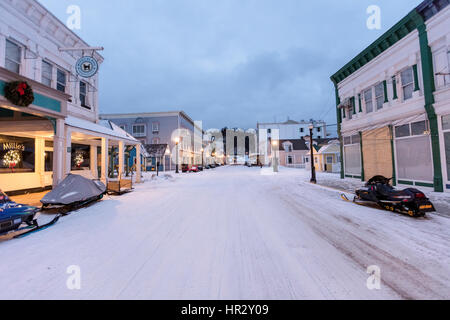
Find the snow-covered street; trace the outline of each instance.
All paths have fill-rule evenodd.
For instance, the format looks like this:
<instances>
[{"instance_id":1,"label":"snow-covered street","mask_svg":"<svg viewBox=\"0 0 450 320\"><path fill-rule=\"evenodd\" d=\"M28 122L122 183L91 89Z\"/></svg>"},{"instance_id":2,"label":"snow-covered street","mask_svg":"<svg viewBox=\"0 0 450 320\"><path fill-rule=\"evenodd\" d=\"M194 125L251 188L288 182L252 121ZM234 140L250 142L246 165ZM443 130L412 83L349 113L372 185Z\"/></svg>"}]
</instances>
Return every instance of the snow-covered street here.
<instances>
[{"instance_id":1,"label":"snow-covered street","mask_svg":"<svg viewBox=\"0 0 450 320\"><path fill-rule=\"evenodd\" d=\"M103 201L60 220L54 227L18 240L0 240L0 299L372 299L450 299L450 219L435 214L421 220L341 201L338 190L308 184L309 175L305 170L284 169L277 175L264 175L259 168L223 167L196 174L180 174L173 180L150 181L150 177L132 193L117 197L106 197ZM367 289L367 267L376 265L381 269L381 290ZM66 283L70 276L67 271L68 266L79 266L81 273L81 290L69 290Z\"/></svg>"}]
</instances>

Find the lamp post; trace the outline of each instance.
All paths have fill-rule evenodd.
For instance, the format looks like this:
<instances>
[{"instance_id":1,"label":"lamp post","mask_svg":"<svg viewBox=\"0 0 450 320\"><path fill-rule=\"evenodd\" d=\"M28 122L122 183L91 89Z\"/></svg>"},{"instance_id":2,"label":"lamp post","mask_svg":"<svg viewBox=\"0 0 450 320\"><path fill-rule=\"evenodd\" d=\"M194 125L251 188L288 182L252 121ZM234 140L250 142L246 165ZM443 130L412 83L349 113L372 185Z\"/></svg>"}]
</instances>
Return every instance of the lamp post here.
<instances>
[{"instance_id":1,"label":"lamp post","mask_svg":"<svg viewBox=\"0 0 450 320\"><path fill-rule=\"evenodd\" d=\"M179 144L180 140L178 136L176 139L175 137L176 149L176 172L174 173L179 174Z\"/></svg>"},{"instance_id":2,"label":"lamp post","mask_svg":"<svg viewBox=\"0 0 450 320\"><path fill-rule=\"evenodd\" d=\"M277 153L278 141L276 140L272 140L272 154L273 160L272 158L273 166L273 172L277 173L279 171L278 168L278 162Z\"/></svg>"},{"instance_id":3,"label":"lamp post","mask_svg":"<svg viewBox=\"0 0 450 320\"><path fill-rule=\"evenodd\" d=\"M312 122L309 126L310 132L310 147L311 165L311 178L310 182L314 184L317 184L315 167L314 154L313 137L313 133L314 125Z\"/></svg>"}]
</instances>

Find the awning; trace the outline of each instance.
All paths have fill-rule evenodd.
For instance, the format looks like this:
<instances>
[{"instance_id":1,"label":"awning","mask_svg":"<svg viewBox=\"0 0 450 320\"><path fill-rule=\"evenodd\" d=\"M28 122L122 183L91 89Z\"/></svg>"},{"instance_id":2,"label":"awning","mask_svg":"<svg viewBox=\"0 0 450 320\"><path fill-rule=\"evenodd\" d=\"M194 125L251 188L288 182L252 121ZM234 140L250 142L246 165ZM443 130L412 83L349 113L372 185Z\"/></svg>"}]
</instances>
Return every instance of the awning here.
<instances>
[{"instance_id":1,"label":"awning","mask_svg":"<svg viewBox=\"0 0 450 320\"><path fill-rule=\"evenodd\" d=\"M65 120L66 124L72 127L81 129L89 131L93 133L93 134L98 133L122 140L136 144L140 143L139 141L122 129L113 123L107 120L101 120L98 124L77 118L72 116L68 116Z\"/></svg>"}]
</instances>

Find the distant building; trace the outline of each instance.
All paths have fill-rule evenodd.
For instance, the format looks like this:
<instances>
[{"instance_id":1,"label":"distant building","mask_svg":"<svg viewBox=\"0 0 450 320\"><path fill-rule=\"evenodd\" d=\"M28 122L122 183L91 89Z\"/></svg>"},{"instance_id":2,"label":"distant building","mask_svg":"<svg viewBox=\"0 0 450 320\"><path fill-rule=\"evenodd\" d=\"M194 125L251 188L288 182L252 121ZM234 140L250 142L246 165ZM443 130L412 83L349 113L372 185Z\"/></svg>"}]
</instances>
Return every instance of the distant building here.
<instances>
[{"instance_id":1,"label":"distant building","mask_svg":"<svg viewBox=\"0 0 450 320\"><path fill-rule=\"evenodd\" d=\"M339 173L341 169L340 144L339 139L330 140L315 141L313 142L318 143L314 145L314 161L315 167L317 172ZM305 157L305 162L307 163L306 168L309 169L311 168L311 160L310 150Z\"/></svg>"},{"instance_id":2,"label":"distant building","mask_svg":"<svg viewBox=\"0 0 450 320\"><path fill-rule=\"evenodd\" d=\"M300 139L280 140L278 144L279 148L279 163L281 166L301 168L305 168L305 158L309 150L305 140L302 138Z\"/></svg>"},{"instance_id":3,"label":"distant building","mask_svg":"<svg viewBox=\"0 0 450 320\"><path fill-rule=\"evenodd\" d=\"M179 164L201 164L202 130L187 114L182 111L174 111L172 112L131 113L129 114L104 114L100 115L101 119L109 120L127 132L145 145L150 157L148 165L150 170L156 170L156 166L159 161L161 171L165 169L168 170L175 168L176 160L176 145L175 138L180 137L178 149ZM161 146L165 147L166 153L161 155Z\"/></svg>"},{"instance_id":4,"label":"distant building","mask_svg":"<svg viewBox=\"0 0 450 320\"><path fill-rule=\"evenodd\" d=\"M303 120L298 122L293 120L289 120L285 122L265 123L257 123L257 130L266 130L269 136L273 131L278 130L279 132L279 139L299 139L310 135L310 131L309 127L312 122L314 124L314 128L313 133L315 137L320 138L327 138L327 127L325 121L314 121L316 120L305 121Z\"/></svg>"}]
</instances>

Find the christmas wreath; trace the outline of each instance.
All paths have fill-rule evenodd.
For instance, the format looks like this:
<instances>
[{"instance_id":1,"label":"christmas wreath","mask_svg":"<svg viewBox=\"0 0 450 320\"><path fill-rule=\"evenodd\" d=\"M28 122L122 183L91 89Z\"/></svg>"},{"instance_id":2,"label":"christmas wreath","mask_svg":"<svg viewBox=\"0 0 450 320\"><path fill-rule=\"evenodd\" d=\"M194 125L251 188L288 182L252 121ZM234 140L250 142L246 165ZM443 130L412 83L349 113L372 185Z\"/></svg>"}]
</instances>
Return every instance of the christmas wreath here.
<instances>
[{"instance_id":1,"label":"christmas wreath","mask_svg":"<svg viewBox=\"0 0 450 320\"><path fill-rule=\"evenodd\" d=\"M4 165L8 166L12 171L13 172L14 172L14 168L20 163L21 159L20 153L16 150L9 150L4 156L3 161Z\"/></svg>"},{"instance_id":2,"label":"christmas wreath","mask_svg":"<svg viewBox=\"0 0 450 320\"><path fill-rule=\"evenodd\" d=\"M23 107L26 107L33 103L34 97L33 91L31 87L27 82L23 81L13 81L15 82L10 82L5 85L4 90L4 94L5 98L15 105Z\"/></svg>"}]
</instances>

